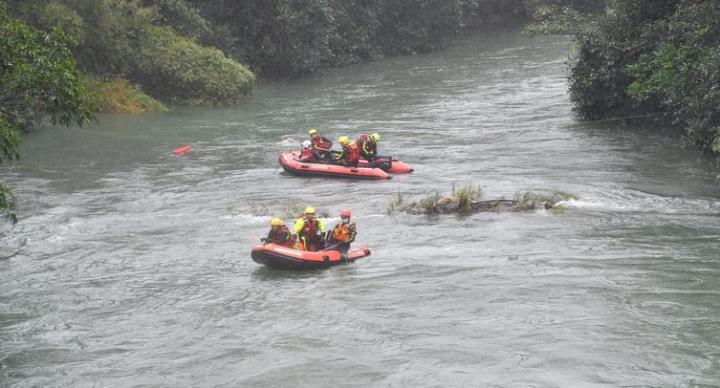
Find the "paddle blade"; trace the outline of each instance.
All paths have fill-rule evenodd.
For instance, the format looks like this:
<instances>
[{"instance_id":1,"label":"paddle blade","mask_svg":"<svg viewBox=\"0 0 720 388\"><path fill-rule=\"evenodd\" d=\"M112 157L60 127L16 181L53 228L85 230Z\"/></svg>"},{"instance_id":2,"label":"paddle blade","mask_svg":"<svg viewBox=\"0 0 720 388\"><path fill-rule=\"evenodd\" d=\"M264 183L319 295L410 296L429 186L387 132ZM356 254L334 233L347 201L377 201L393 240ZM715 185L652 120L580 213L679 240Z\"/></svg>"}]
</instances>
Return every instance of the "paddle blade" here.
<instances>
[{"instance_id":1,"label":"paddle blade","mask_svg":"<svg viewBox=\"0 0 720 388\"><path fill-rule=\"evenodd\" d=\"M192 148L192 146L188 145L186 145L173 150L172 153L175 155L181 155L191 150Z\"/></svg>"}]
</instances>

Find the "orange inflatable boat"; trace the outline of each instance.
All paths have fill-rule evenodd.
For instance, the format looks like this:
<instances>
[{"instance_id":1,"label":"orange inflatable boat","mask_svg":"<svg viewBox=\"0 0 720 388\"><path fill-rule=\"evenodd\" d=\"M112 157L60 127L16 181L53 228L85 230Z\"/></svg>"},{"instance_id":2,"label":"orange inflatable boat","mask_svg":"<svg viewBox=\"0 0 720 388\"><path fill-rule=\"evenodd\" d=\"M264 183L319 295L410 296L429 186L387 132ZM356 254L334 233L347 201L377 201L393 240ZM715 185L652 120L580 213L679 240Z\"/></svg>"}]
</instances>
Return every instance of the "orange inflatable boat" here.
<instances>
[{"instance_id":1,"label":"orange inflatable boat","mask_svg":"<svg viewBox=\"0 0 720 388\"><path fill-rule=\"evenodd\" d=\"M314 252L303 251L286 247L270 243L272 244L258 245L252 248L251 255L253 261L271 268L277 269L296 270L308 270L325 268L344 263L353 262L358 259L371 255L370 250L366 247L362 247L350 249L345 255L336 250L326 250Z\"/></svg>"},{"instance_id":2,"label":"orange inflatable boat","mask_svg":"<svg viewBox=\"0 0 720 388\"><path fill-rule=\"evenodd\" d=\"M303 162L299 160L299 154L295 152L285 152L279 156L279 162L283 169L291 174L309 176L319 176L336 177L358 179L391 179L388 173L379 168L372 168L366 165L368 167L349 167L331 164L311 162Z\"/></svg>"}]
</instances>

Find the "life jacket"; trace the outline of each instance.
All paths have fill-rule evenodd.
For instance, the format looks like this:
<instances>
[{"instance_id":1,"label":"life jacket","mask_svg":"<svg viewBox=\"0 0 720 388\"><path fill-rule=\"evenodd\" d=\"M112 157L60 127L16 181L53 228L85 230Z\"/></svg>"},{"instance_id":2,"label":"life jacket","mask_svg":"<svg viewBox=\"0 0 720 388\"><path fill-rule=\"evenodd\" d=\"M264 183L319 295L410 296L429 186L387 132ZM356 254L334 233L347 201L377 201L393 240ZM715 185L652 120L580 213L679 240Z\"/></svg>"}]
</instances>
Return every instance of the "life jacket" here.
<instances>
[{"instance_id":1,"label":"life jacket","mask_svg":"<svg viewBox=\"0 0 720 388\"><path fill-rule=\"evenodd\" d=\"M369 135L364 134L357 137L356 143L359 149L361 156L374 155L377 153L377 143L371 141Z\"/></svg>"},{"instance_id":2,"label":"life jacket","mask_svg":"<svg viewBox=\"0 0 720 388\"><path fill-rule=\"evenodd\" d=\"M287 226L283 225L282 227L275 230L271 229L268 235L268 240L279 245L290 247L294 247L295 243L295 239L293 234L289 230Z\"/></svg>"},{"instance_id":3,"label":"life jacket","mask_svg":"<svg viewBox=\"0 0 720 388\"><path fill-rule=\"evenodd\" d=\"M332 145L332 144L328 139L321 136L317 136L313 138L312 137L311 142L313 150L316 150L322 152L326 152L330 150Z\"/></svg>"},{"instance_id":4,"label":"life jacket","mask_svg":"<svg viewBox=\"0 0 720 388\"><path fill-rule=\"evenodd\" d=\"M343 146L344 152L342 156L344 161L347 165L357 165L360 158L360 153L358 145L355 143L350 143Z\"/></svg>"},{"instance_id":5,"label":"life jacket","mask_svg":"<svg viewBox=\"0 0 720 388\"><path fill-rule=\"evenodd\" d=\"M343 242L347 241L351 242L353 241L356 233L356 226L354 222L352 222L348 224L341 223L335 226L332 233L332 239L336 241Z\"/></svg>"},{"instance_id":6,"label":"life jacket","mask_svg":"<svg viewBox=\"0 0 720 388\"><path fill-rule=\"evenodd\" d=\"M315 218L311 221L306 218L303 218L304 225L300 233L303 236L314 238L320 229L319 222L317 218Z\"/></svg>"}]
</instances>

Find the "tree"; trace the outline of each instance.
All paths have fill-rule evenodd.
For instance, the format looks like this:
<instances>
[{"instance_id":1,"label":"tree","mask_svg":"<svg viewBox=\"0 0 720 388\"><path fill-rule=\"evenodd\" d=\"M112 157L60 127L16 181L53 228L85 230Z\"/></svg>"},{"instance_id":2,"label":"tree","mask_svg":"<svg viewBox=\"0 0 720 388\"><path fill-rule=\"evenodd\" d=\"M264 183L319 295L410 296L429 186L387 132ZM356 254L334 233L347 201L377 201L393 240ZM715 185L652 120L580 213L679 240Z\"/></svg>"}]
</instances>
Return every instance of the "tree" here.
<instances>
[{"instance_id":1,"label":"tree","mask_svg":"<svg viewBox=\"0 0 720 388\"><path fill-rule=\"evenodd\" d=\"M20 157L17 150L20 143L19 131L28 130L45 118L55 125L69 125L73 123L80 125L93 120L87 90L81 79L74 60L68 48L70 42L62 32L56 29L49 33L39 31L16 19L9 17L6 12L4 3L0 1L0 164ZM8 187L0 184L0 215L16 221L16 217L13 211L15 203L14 197Z\"/></svg>"},{"instance_id":2,"label":"tree","mask_svg":"<svg viewBox=\"0 0 720 388\"><path fill-rule=\"evenodd\" d=\"M255 85L255 75L240 63L227 57L223 52L198 42L212 37L209 25L189 4L181 0L10 0L11 10L16 15L42 31L57 28L70 33L77 42L71 49L81 71L97 79L106 81L122 78L141 86L143 91L156 98L166 102L205 105L219 105L236 103L251 93Z\"/></svg>"},{"instance_id":3,"label":"tree","mask_svg":"<svg viewBox=\"0 0 720 388\"><path fill-rule=\"evenodd\" d=\"M581 32L578 37L578 51L571 68L570 81L571 97L578 112L586 119L601 119L610 117L647 116L685 128L687 142L704 150L720 155L720 51L720 2L713 0L613 0L609 10L598 22L594 30Z\"/></svg>"}]
</instances>

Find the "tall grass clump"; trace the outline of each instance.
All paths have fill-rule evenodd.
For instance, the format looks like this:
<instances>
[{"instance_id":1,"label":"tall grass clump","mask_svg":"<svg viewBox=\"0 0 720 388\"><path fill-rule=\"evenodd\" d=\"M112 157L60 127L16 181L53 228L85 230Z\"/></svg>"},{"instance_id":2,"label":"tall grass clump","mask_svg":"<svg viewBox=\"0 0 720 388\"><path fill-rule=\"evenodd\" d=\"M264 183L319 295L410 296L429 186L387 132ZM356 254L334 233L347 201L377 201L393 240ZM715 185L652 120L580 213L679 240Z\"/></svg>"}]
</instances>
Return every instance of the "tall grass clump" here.
<instances>
[{"instance_id":1,"label":"tall grass clump","mask_svg":"<svg viewBox=\"0 0 720 388\"><path fill-rule=\"evenodd\" d=\"M419 207L427 213L433 213L437 212L437 205L438 201L443 197L441 195L438 191L432 194L428 194L419 200L418 203Z\"/></svg>"},{"instance_id":2,"label":"tall grass clump","mask_svg":"<svg viewBox=\"0 0 720 388\"><path fill-rule=\"evenodd\" d=\"M482 196L482 189L478 186L466 185L457 190L456 191L454 185L452 194L458 201L458 213L465 215L469 214L473 212L473 202L480 200Z\"/></svg>"}]
</instances>

